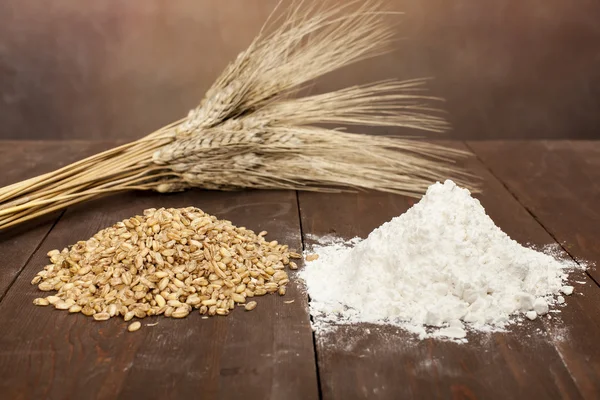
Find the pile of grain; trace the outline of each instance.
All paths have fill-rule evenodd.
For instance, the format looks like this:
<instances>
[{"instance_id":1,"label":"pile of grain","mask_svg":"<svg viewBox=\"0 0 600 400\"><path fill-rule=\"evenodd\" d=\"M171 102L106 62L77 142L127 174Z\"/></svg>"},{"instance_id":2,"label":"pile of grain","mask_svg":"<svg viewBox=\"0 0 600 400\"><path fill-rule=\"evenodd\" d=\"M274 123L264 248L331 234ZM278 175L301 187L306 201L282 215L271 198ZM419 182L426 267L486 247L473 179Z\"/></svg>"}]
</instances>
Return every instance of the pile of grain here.
<instances>
[{"instance_id":1,"label":"pile of grain","mask_svg":"<svg viewBox=\"0 0 600 400\"><path fill-rule=\"evenodd\" d=\"M99 232L87 241L80 241L69 249L53 250L48 253L51 262L31 282L43 291L58 291L49 297L35 299L34 304L42 306L52 305L57 309L92 316L96 320L105 320L120 315L126 320L156 315L183 319L195 308L203 315L226 315L238 305L245 305L245 310L252 310L257 304L253 301L247 302L248 298L276 292L284 296L289 279L284 268L297 269L291 258L300 258L299 254L289 251L288 246L266 241L264 231L258 234L207 214L196 208L190 207L181 209L147 209L143 215L129 218ZM134 323L129 330L139 330L139 325Z\"/></svg>"}]
</instances>

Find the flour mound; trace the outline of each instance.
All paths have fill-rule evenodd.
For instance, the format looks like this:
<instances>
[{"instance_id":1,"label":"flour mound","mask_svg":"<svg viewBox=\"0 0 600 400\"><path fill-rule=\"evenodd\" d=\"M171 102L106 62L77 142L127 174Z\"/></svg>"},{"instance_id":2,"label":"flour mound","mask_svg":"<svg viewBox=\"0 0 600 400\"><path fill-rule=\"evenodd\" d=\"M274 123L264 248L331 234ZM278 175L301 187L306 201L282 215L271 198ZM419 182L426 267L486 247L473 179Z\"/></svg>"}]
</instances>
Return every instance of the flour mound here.
<instances>
[{"instance_id":1,"label":"flour mound","mask_svg":"<svg viewBox=\"0 0 600 400\"><path fill-rule=\"evenodd\" d=\"M568 274L577 264L557 260L550 256L522 246L502 232L485 212L479 201L471 197L471 193L448 180L444 184L438 183L431 186L421 201L406 212L377 228L363 241L354 240L348 247L338 242L315 248L319 258L307 264L299 276L305 281L310 299L310 309L316 330L331 324L343 324L363 322L398 325L422 337L465 338L467 330L490 331L502 330L521 316L532 319L548 313L559 294L570 294L573 288L564 284Z\"/></svg>"}]
</instances>

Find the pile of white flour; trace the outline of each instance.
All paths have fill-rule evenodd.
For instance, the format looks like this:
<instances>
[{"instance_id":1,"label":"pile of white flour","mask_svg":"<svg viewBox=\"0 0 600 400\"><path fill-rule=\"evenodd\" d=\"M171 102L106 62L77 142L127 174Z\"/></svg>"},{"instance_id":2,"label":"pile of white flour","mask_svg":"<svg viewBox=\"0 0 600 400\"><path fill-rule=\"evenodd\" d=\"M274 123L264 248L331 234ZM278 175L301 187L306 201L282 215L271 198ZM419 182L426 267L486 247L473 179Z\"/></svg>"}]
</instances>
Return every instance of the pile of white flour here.
<instances>
[{"instance_id":1,"label":"pile of white flour","mask_svg":"<svg viewBox=\"0 0 600 400\"><path fill-rule=\"evenodd\" d=\"M422 200L406 212L377 228L363 241L355 240L348 244L337 243L313 249L320 258L307 263L300 276L305 281L310 299L310 309L315 330L333 324L343 324L363 322L396 325L415 333L422 338L434 336L458 339L466 337L466 329L484 331L502 330L521 315L533 319L548 312L551 306L564 302L563 294L572 294L573 287L564 285L567 274L577 264L557 260L550 256L522 246L511 239L495 225L477 199L472 198L469 191L456 186L453 181L431 185Z\"/></svg>"}]
</instances>

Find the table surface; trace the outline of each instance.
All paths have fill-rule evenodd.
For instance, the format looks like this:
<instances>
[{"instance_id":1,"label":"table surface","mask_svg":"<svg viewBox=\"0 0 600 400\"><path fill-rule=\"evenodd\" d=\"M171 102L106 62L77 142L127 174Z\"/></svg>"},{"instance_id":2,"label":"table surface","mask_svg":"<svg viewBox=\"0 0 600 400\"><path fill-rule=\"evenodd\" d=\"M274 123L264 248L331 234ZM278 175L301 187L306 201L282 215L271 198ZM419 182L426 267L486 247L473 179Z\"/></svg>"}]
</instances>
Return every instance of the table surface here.
<instances>
[{"instance_id":1,"label":"table surface","mask_svg":"<svg viewBox=\"0 0 600 400\"><path fill-rule=\"evenodd\" d=\"M600 270L593 268L570 277L576 293L566 298L567 306L551 319L534 320L505 333L470 335L468 345L428 339L420 341L404 331L391 327L362 325L341 327L333 333L314 335L310 327L306 293L294 280L285 296L265 296L258 299L258 307L251 313L235 312L226 317L202 319L197 313L181 321L155 317L144 319L141 331L128 334L125 321L116 318L100 323L89 318L31 305L40 292L29 282L46 263L46 252L89 237L101 228L150 207L197 206L210 213L258 231L269 230L269 237L301 250L315 236L334 234L345 238L366 236L371 230L408 209L415 200L383 193L320 194L289 191L247 191L230 193L195 190L177 194L125 193L89 202L0 233L0 398L12 399L244 398L249 399L458 398L475 399L543 398L600 399ZM476 156L464 161L465 167L483 178L483 191L478 197L495 223L518 242L534 245L560 244L563 254L577 261L600 262L600 141L489 141L451 143L456 146L469 148ZM1 185L40 174L114 145L107 142L0 142Z\"/></svg>"}]
</instances>

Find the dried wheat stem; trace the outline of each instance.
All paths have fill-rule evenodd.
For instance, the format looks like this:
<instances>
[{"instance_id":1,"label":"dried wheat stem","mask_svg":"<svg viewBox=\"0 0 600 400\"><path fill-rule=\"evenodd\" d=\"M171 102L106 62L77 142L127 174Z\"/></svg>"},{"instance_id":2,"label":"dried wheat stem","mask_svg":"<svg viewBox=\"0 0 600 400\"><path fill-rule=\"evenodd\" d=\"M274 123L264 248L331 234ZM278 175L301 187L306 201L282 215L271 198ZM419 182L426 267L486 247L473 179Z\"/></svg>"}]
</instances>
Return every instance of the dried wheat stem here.
<instances>
[{"instance_id":1,"label":"dried wheat stem","mask_svg":"<svg viewBox=\"0 0 600 400\"><path fill-rule=\"evenodd\" d=\"M76 179L85 180L86 173L92 177L98 168L106 168L106 166L111 165L118 169L121 161L127 160L119 158L122 154L133 153L137 152L138 156L145 149L151 154L154 148L158 148L173 140L172 128L180 124L184 120L179 120L162 128L142 139L103 152L74 163L52 172L4 187L0 191L0 203L8 201L16 195L20 196L33 191L41 187L46 188L52 188L53 183L58 182L58 186L64 183L65 179L74 175Z\"/></svg>"},{"instance_id":2,"label":"dried wheat stem","mask_svg":"<svg viewBox=\"0 0 600 400\"><path fill-rule=\"evenodd\" d=\"M132 176L127 176L115 181L111 180L107 180L93 189L83 190L77 190L75 194L70 191L64 192L57 196L51 196L38 200L29 200L24 204L16 205L10 208L0 209L0 216L9 215L23 210L66 200L70 200L80 196L95 195L111 193L139 188L141 184L147 183L149 179L147 170ZM167 172L153 175L149 178L153 181L158 178L174 176L172 172Z\"/></svg>"},{"instance_id":3,"label":"dried wheat stem","mask_svg":"<svg viewBox=\"0 0 600 400\"><path fill-rule=\"evenodd\" d=\"M95 197L126 190L156 190L162 193L195 186L208 189L269 188L327 191L374 189L413 196L419 196L432 181L452 177L458 183L472 188L472 177L452 164L455 160L465 156L464 152L422 142L394 137L360 135L318 126L325 125L343 126L362 125L406 128L421 131L440 132L449 128L442 115L429 104L436 99L424 92L424 78L400 82L391 80L353 87L322 94L293 98L310 81L344 66L385 53L391 48L395 32L383 20L388 13L379 11L380 1L355 1L338 4L298 2L279 16L273 14L250 46L233 61L216 80L198 107L189 112L188 116L141 139L98 154L49 173L0 189L0 229L4 228Z\"/></svg>"},{"instance_id":4,"label":"dried wheat stem","mask_svg":"<svg viewBox=\"0 0 600 400\"><path fill-rule=\"evenodd\" d=\"M21 189L17 194L21 196L26 192L28 200L35 200L43 197L47 198L53 194L77 189L88 186L104 179L127 175L131 172L140 171L144 171L147 169L149 156L155 149L166 143L164 140L152 146L141 147L137 143L137 148L133 145L131 151L119 157L101 161L91 160L86 163L82 163L73 171L65 171L61 174L31 186L27 190ZM8 192L4 197L5 204L0 207L0 210L5 209L11 204L10 199L15 196Z\"/></svg>"}]
</instances>

